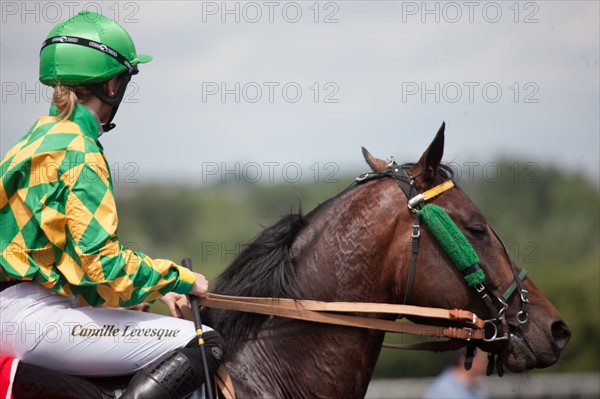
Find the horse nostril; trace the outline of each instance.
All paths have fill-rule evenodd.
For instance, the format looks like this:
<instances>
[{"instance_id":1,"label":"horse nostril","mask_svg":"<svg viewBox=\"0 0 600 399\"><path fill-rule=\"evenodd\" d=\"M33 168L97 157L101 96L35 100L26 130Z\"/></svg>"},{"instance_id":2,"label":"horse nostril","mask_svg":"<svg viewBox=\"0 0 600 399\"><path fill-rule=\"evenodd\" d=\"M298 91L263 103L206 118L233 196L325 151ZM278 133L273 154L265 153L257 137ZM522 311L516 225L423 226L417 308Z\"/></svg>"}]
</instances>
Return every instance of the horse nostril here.
<instances>
[{"instance_id":1,"label":"horse nostril","mask_svg":"<svg viewBox=\"0 0 600 399\"><path fill-rule=\"evenodd\" d=\"M571 336L571 332L570 329L565 322L559 320L552 323L551 328L552 336L557 344L562 348L567 344Z\"/></svg>"}]
</instances>

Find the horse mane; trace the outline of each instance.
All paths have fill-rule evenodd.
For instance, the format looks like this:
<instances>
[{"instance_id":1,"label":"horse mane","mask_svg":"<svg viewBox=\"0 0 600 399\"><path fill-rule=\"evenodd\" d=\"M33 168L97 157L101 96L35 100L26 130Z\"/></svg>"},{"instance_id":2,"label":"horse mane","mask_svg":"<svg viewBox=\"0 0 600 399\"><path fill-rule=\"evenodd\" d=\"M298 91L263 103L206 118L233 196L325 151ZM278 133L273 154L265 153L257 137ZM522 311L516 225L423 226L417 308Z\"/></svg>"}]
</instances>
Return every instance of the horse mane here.
<instances>
[{"instance_id":1,"label":"horse mane","mask_svg":"<svg viewBox=\"0 0 600 399\"><path fill-rule=\"evenodd\" d=\"M249 243L233 262L218 278L214 292L225 295L259 297L277 297L297 299L302 299L306 296L302 291L296 279L295 264L290 253L290 248L298 234L307 224L306 218L300 214L290 214L282 218L275 224L265 229ZM218 309L209 309L207 313L208 320L224 337L228 347L228 354L231 355L241 348L245 342L255 336L263 323L267 320L268 316L249 313L229 311Z\"/></svg>"}]
</instances>

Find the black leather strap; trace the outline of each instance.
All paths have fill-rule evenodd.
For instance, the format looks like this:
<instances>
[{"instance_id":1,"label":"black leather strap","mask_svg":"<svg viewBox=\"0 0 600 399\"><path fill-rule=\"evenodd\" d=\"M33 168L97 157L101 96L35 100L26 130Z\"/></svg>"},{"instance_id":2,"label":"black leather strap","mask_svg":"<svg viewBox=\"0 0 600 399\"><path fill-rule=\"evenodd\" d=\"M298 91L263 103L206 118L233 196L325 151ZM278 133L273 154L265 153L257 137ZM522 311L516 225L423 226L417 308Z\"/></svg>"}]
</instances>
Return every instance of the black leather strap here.
<instances>
[{"instance_id":1,"label":"black leather strap","mask_svg":"<svg viewBox=\"0 0 600 399\"><path fill-rule=\"evenodd\" d=\"M416 215L412 228L412 246L411 257L409 265L409 272L407 280L407 284L403 304L409 304L411 299L413 284L414 286L414 278L416 266L416 262L419 248L420 228L420 219Z\"/></svg>"}]
</instances>

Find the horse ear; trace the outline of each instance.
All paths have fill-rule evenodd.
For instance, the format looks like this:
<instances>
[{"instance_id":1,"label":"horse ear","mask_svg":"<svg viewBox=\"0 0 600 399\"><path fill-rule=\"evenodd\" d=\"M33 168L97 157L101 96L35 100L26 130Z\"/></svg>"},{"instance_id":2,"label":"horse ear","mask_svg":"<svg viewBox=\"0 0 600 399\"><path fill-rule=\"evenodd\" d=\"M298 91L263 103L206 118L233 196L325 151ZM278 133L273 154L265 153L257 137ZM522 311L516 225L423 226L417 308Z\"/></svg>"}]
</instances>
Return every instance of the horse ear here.
<instances>
[{"instance_id":1,"label":"horse ear","mask_svg":"<svg viewBox=\"0 0 600 399\"><path fill-rule=\"evenodd\" d=\"M441 162L443 156L445 123L443 122L432 142L423 154L417 164L415 164L411 170L411 176L419 177L425 180L429 180L433 179Z\"/></svg>"},{"instance_id":2,"label":"horse ear","mask_svg":"<svg viewBox=\"0 0 600 399\"><path fill-rule=\"evenodd\" d=\"M370 166L373 171L377 173L381 173L387 168L388 164L389 163L384 160L382 160L377 158L373 156L363 147L360 148L362 148L362 152L366 162Z\"/></svg>"}]
</instances>

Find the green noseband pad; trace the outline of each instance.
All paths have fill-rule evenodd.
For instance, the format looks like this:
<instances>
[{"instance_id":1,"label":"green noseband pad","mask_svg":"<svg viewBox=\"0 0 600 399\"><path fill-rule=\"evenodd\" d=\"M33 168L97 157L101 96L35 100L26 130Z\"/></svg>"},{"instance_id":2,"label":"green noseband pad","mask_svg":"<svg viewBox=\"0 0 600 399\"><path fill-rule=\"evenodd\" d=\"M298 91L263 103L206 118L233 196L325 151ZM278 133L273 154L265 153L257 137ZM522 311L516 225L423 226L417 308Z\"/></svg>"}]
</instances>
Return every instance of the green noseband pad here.
<instances>
[{"instance_id":1,"label":"green noseband pad","mask_svg":"<svg viewBox=\"0 0 600 399\"><path fill-rule=\"evenodd\" d=\"M459 271L464 274L466 269L481 262L472 246L460 230L445 211L440 207L429 203L418 212L418 217L424 222L429 230L437 240L445 252L451 259ZM468 286L473 286L483 282L485 275L482 269L478 268L472 272L464 276Z\"/></svg>"}]
</instances>

